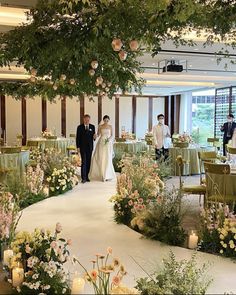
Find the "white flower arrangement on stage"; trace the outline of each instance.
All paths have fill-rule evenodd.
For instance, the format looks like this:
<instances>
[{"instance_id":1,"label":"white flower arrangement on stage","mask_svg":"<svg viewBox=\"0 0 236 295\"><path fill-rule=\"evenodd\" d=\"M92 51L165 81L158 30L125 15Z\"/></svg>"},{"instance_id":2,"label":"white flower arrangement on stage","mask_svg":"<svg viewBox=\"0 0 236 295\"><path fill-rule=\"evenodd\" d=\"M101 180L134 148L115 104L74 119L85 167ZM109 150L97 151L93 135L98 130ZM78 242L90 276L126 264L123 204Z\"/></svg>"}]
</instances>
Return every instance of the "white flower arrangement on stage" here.
<instances>
[{"instance_id":1,"label":"white flower arrangement on stage","mask_svg":"<svg viewBox=\"0 0 236 295\"><path fill-rule=\"evenodd\" d=\"M54 135L53 132L47 129L46 130L41 133L41 134L43 138L47 138L53 136Z\"/></svg>"}]
</instances>

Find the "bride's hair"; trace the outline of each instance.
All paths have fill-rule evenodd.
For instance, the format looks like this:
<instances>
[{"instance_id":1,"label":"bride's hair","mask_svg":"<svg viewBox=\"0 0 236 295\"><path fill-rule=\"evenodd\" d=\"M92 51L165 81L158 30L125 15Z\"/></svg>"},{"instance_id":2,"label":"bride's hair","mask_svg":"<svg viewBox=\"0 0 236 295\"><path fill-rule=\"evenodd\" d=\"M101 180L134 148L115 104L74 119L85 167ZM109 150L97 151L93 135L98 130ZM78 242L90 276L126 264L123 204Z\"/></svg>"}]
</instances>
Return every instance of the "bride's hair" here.
<instances>
[{"instance_id":1,"label":"bride's hair","mask_svg":"<svg viewBox=\"0 0 236 295\"><path fill-rule=\"evenodd\" d=\"M107 119L110 120L110 117L107 115L106 114L103 118L103 121Z\"/></svg>"}]
</instances>

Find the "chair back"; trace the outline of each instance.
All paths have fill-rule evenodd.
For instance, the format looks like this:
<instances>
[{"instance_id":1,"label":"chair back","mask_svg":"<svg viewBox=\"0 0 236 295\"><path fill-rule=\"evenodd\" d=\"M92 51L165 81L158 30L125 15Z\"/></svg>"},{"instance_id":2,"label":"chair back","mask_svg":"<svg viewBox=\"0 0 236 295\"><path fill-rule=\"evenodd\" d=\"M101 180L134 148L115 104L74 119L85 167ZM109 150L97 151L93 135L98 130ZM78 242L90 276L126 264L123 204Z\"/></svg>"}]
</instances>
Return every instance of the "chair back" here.
<instances>
[{"instance_id":1,"label":"chair back","mask_svg":"<svg viewBox=\"0 0 236 295\"><path fill-rule=\"evenodd\" d=\"M184 163L183 159L181 155L178 155L176 159L176 162L178 166L178 170L179 178L180 190L183 186L182 179L182 174Z\"/></svg>"},{"instance_id":2,"label":"chair back","mask_svg":"<svg viewBox=\"0 0 236 295\"><path fill-rule=\"evenodd\" d=\"M231 147L227 145L227 150L229 154L235 155L236 153L236 148Z\"/></svg>"},{"instance_id":3,"label":"chair back","mask_svg":"<svg viewBox=\"0 0 236 295\"><path fill-rule=\"evenodd\" d=\"M202 151L204 152L199 152L199 158L200 158L202 162L207 161L213 161L217 160L217 153L214 151Z\"/></svg>"},{"instance_id":4,"label":"chair back","mask_svg":"<svg viewBox=\"0 0 236 295\"><path fill-rule=\"evenodd\" d=\"M220 142L218 141L221 139L217 138L213 137L214 138L207 138L207 142L210 143Z\"/></svg>"},{"instance_id":5,"label":"chair back","mask_svg":"<svg viewBox=\"0 0 236 295\"><path fill-rule=\"evenodd\" d=\"M222 200L223 198L223 203L225 203L227 189L226 184L226 178L230 173L230 166L226 164L219 164L209 163L205 162L204 165L206 173L206 189L207 197L215 196L215 202L217 202L217 196L221 197L218 199Z\"/></svg>"},{"instance_id":6,"label":"chair back","mask_svg":"<svg viewBox=\"0 0 236 295\"><path fill-rule=\"evenodd\" d=\"M227 175L225 174L230 174L230 166L227 164L218 164L207 162L204 163L205 171L207 173L218 174Z\"/></svg>"}]
</instances>

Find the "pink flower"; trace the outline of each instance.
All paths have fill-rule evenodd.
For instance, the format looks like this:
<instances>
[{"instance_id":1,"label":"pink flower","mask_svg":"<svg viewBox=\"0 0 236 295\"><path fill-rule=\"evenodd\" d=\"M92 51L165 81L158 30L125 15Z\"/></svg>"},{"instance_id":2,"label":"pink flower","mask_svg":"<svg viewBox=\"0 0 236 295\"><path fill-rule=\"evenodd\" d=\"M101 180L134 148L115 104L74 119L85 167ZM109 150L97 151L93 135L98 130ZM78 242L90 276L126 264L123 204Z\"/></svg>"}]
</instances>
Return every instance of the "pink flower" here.
<instances>
[{"instance_id":1,"label":"pink flower","mask_svg":"<svg viewBox=\"0 0 236 295\"><path fill-rule=\"evenodd\" d=\"M90 275L93 281L96 281L98 276L98 274L97 270L92 270L90 273Z\"/></svg>"},{"instance_id":2,"label":"pink flower","mask_svg":"<svg viewBox=\"0 0 236 295\"><path fill-rule=\"evenodd\" d=\"M50 245L51 248L54 249L57 247L57 243L54 241L52 241Z\"/></svg>"},{"instance_id":3,"label":"pink flower","mask_svg":"<svg viewBox=\"0 0 236 295\"><path fill-rule=\"evenodd\" d=\"M133 205L133 201L131 200L129 200L128 205L131 206Z\"/></svg>"},{"instance_id":4,"label":"pink flower","mask_svg":"<svg viewBox=\"0 0 236 295\"><path fill-rule=\"evenodd\" d=\"M112 253L112 248L110 247L107 248L107 253L111 255Z\"/></svg>"},{"instance_id":5,"label":"pink flower","mask_svg":"<svg viewBox=\"0 0 236 295\"><path fill-rule=\"evenodd\" d=\"M70 247L72 244L72 240L70 239L69 240L68 238L67 243Z\"/></svg>"},{"instance_id":6,"label":"pink flower","mask_svg":"<svg viewBox=\"0 0 236 295\"><path fill-rule=\"evenodd\" d=\"M62 231L62 227L60 223L58 222L56 225L56 230L55 228L56 232L56 233L60 233Z\"/></svg>"},{"instance_id":7,"label":"pink flower","mask_svg":"<svg viewBox=\"0 0 236 295\"><path fill-rule=\"evenodd\" d=\"M112 280L112 284L116 286L119 286L121 282L121 280L119 276L114 276Z\"/></svg>"}]
</instances>

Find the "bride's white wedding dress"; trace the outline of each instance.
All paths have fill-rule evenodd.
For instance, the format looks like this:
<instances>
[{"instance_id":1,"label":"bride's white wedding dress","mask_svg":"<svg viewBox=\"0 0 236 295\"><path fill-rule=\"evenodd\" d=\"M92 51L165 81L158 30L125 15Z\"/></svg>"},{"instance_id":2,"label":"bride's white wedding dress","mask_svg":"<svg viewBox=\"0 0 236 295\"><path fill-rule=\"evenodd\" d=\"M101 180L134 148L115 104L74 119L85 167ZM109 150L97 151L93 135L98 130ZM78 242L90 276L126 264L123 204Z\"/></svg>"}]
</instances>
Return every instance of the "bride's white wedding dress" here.
<instances>
[{"instance_id":1,"label":"bride's white wedding dress","mask_svg":"<svg viewBox=\"0 0 236 295\"><path fill-rule=\"evenodd\" d=\"M97 180L102 181L111 180L115 178L116 178L116 176L112 160L113 156L113 145L111 137L111 130L107 128L101 128L100 131L100 136L97 143L92 159L90 172L88 177L92 180Z\"/></svg>"}]
</instances>

